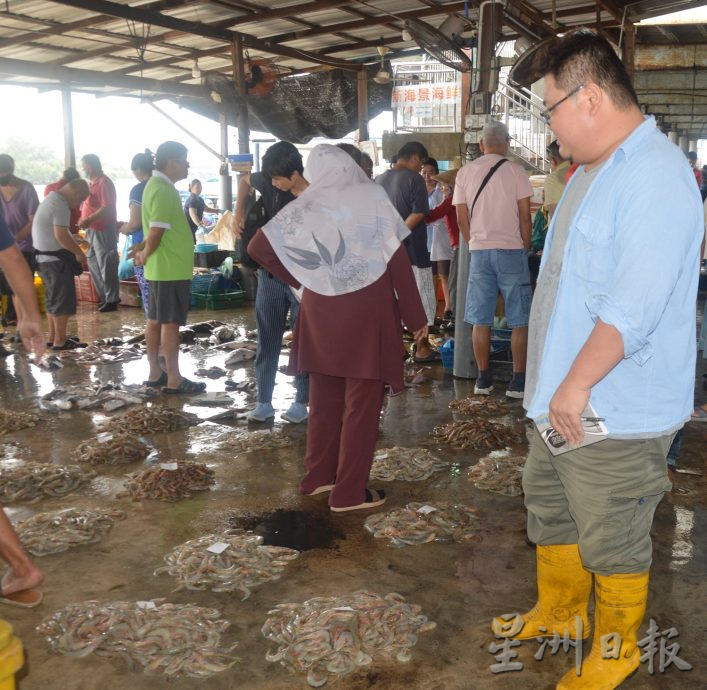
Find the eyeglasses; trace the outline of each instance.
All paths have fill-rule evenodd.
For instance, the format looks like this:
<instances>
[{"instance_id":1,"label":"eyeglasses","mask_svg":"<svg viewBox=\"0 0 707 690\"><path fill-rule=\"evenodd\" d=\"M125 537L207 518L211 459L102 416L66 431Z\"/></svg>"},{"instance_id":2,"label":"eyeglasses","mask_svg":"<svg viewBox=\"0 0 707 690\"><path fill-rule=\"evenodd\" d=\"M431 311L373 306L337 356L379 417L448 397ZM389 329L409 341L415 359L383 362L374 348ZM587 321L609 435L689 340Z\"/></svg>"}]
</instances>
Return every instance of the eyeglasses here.
<instances>
[{"instance_id":1,"label":"eyeglasses","mask_svg":"<svg viewBox=\"0 0 707 690\"><path fill-rule=\"evenodd\" d=\"M544 124L549 124L552 116L552 112L560 105L571 97L577 94L585 85L579 85L565 96L550 107L540 112L540 118L546 123Z\"/></svg>"}]
</instances>

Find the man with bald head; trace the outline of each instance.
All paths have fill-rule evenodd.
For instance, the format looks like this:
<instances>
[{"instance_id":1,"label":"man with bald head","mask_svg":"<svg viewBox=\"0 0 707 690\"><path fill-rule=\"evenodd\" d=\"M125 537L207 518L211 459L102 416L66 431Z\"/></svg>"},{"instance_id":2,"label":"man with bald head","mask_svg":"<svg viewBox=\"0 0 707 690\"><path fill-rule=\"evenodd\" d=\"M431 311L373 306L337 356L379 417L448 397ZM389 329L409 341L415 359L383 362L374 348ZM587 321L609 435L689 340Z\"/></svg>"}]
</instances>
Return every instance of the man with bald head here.
<instances>
[{"instance_id":1,"label":"man with bald head","mask_svg":"<svg viewBox=\"0 0 707 690\"><path fill-rule=\"evenodd\" d=\"M81 204L89 195L89 185L84 179L74 179L66 184L57 191L51 192L40 204L33 218L32 231L32 240L37 254L38 270L45 288L45 302L49 323L49 335L54 350L67 350L79 346L78 340L67 338L67 325L69 317L76 314L76 294L73 270L66 259L73 259L83 265L86 260L83 252L70 231L71 210L79 208Z\"/></svg>"},{"instance_id":2,"label":"man with bald head","mask_svg":"<svg viewBox=\"0 0 707 690\"><path fill-rule=\"evenodd\" d=\"M452 202L456 207L460 231L470 250L469 279L464 320L472 326L472 344L478 370L474 394L489 395L493 388L490 361L491 334L499 291L503 295L507 325L512 329L511 346L513 361L513 377L506 389L506 397L522 399L525 383L527 336L531 297L530 279L526 255L530 248L531 232L530 203L532 190L526 170L506 158L510 140L506 124L491 119L483 129L480 147L484 155L461 168L457 176Z\"/></svg>"}]
</instances>

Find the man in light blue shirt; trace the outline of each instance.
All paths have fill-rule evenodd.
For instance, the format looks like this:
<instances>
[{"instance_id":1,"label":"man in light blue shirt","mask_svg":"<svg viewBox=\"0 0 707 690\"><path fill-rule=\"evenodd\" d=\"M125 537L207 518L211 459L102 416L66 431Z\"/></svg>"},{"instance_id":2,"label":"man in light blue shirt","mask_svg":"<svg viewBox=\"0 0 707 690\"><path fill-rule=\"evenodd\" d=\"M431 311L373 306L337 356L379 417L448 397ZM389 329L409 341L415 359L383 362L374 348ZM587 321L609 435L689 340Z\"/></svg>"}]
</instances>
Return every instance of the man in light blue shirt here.
<instances>
[{"instance_id":1,"label":"man in light blue shirt","mask_svg":"<svg viewBox=\"0 0 707 690\"><path fill-rule=\"evenodd\" d=\"M650 530L655 510L669 484L665 456L675 433L691 415L694 383L695 353L695 303L703 225L701 199L683 154L658 130L652 118L644 118L626 70L607 41L583 29L558 38L535 63L544 81L545 118L557 136L561 154L581 164L560 200L548 234L530 320L528 362L524 404L535 423L548 422L574 447L584 440L581 416L589 403L605 421L609 438L554 457L535 429L523 478L529 537L537 546L538 602L517 626L496 618L493 627L498 636L524 639L568 630L573 638L589 636L588 602L593 580L596 598L594 644L578 675L573 668L561 680L557 688L613 689L638 668L640 653L636 633L645 613L652 548ZM603 658L599 638L617 632L623 641L618 658Z\"/></svg>"}]
</instances>

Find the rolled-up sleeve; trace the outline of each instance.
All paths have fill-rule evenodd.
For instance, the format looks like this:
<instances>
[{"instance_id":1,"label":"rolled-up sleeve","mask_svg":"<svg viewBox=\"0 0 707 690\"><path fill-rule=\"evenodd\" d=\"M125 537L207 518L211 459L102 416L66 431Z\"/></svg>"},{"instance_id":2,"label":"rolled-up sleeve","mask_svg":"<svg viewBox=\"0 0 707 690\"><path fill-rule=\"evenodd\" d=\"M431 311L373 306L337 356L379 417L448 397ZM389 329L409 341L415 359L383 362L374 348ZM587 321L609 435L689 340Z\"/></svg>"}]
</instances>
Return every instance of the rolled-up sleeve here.
<instances>
[{"instance_id":1,"label":"rolled-up sleeve","mask_svg":"<svg viewBox=\"0 0 707 690\"><path fill-rule=\"evenodd\" d=\"M600 293L590 296L585 303L594 321L599 320L606 324L614 327L621 334L624 346L624 358L632 358L640 367L647 362L653 354L649 339L644 336L640 329L639 324L625 311L620 303L610 295L605 293Z\"/></svg>"},{"instance_id":2,"label":"rolled-up sleeve","mask_svg":"<svg viewBox=\"0 0 707 690\"><path fill-rule=\"evenodd\" d=\"M652 192L644 189L642 194L627 198L620 208L616 219L613 252L605 260L613 262L609 279L597 292L589 294L585 303L592 317L615 327L621 334L624 344L624 357L633 359L638 365L644 365L652 356L650 338L662 317L680 276L685 271L698 271L699 267L693 259L695 246L701 240L702 208L699 193L686 194L683 179L671 179L655 171L653 179L644 181L644 187L654 188ZM645 205L646 198L662 199L668 195L687 200L683 205L658 203Z\"/></svg>"}]
</instances>

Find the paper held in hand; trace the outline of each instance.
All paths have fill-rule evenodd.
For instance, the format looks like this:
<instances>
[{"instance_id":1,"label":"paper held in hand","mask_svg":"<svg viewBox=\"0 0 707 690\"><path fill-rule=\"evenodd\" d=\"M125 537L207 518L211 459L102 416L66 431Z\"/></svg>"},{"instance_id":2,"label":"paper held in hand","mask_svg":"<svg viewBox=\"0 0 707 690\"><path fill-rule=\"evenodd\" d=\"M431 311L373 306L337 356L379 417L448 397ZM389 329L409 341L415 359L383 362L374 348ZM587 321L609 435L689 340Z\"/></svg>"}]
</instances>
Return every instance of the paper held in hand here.
<instances>
[{"instance_id":1,"label":"paper held in hand","mask_svg":"<svg viewBox=\"0 0 707 690\"><path fill-rule=\"evenodd\" d=\"M592 406L588 404L580 417L584 432L584 437L582 441L576 445L568 443L564 437L552 427L547 419L537 422L537 427L540 434L551 453L556 456L576 449L596 443L607 438L608 432L602 418L596 413Z\"/></svg>"}]
</instances>

